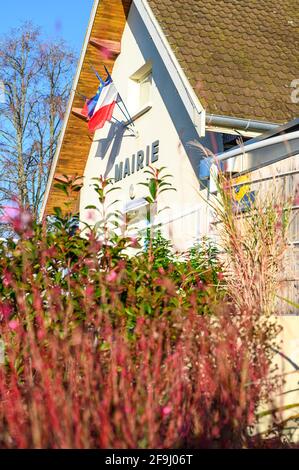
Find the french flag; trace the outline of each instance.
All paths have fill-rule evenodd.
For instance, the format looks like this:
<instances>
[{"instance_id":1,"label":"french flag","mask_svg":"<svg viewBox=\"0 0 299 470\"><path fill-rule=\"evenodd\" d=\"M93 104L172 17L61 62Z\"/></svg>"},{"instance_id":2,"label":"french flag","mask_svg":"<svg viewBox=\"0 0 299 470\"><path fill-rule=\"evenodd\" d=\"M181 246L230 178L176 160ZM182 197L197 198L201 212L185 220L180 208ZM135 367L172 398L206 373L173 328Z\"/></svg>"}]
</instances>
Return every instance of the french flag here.
<instances>
[{"instance_id":1,"label":"french flag","mask_svg":"<svg viewBox=\"0 0 299 470\"><path fill-rule=\"evenodd\" d=\"M101 80L101 84L98 89L97 94L91 99L86 101L85 105L81 113L88 119L88 126L90 131L94 132L99 129L103 128L103 127L106 122L111 120L115 105L119 101L119 96L116 88L110 75L108 75L107 81Z\"/></svg>"}]
</instances>

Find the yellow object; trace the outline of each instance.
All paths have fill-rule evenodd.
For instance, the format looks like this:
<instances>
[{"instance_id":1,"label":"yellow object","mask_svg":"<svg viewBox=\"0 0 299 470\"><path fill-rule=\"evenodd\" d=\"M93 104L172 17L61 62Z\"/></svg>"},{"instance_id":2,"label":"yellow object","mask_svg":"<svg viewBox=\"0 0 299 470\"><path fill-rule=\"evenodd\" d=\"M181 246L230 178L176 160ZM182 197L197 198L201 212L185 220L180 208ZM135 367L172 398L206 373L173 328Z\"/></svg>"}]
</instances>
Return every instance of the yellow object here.
<instances>
[{"instance_id":1,"label":"yellow object","mask_svg":"<svg viewBox=\"0 0 299 470\"><path fill-rule=\"evenodd\" d=\"M249 175L243 175L234 179L234 185L236 184L238 186L234 186L233 197L236 202L241 202L244 197L250 193L250 185L248 184L243 184L249 181Z\"/></svg>"}]
</instances>

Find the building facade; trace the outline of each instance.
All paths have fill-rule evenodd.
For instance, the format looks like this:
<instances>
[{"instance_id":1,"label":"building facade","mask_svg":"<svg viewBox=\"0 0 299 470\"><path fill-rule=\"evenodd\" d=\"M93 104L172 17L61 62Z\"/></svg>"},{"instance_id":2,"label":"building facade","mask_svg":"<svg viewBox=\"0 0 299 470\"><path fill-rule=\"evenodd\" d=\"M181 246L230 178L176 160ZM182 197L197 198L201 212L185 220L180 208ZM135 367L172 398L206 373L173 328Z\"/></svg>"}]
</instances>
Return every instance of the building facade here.
<instances>
[{"instance_id":1,"label":"building facade","mask_svg":"<svg viewBox=\"0 0 299 470\"><path fill-rule=\"evenodd\" d=\"M158 209L164 209L160 217L164 235L171 239L176 249L183 250L211 232L211 214L206 200L214 191L211 175L212 154L225 161L225 170L236 175L247 175L252 188L267 188L275 175L287 194L295 196L298 185L299 125L296 119L299 113L299 19L295 0L256 0L250 1L196 0L95 0L70 98L59 145L52 166L42 210L42 217L52 214L55 206L63 205L63 197L54 186L55 178L63 174L85 176L80 196L74 194L73 209L79 210L81 222L96 222L96 214L85 207L98 204L92 180L101 176L113 179L118 191L112 192L110 201L120 200L115 208L122 212L129 225L145 228L147 223L146 188L140 184L146 180L145 170L149 166L166 167L176 191L164 192L161 196ZM116 108L111 121L93 134L89 133L86 121L81 112L84 104L83 95L89 98L94 95L99 85L95 70L104 77L104 65L108 68L123 102ZM289 272L285 274L285 295L298 302L299 268L299 239L298 206L295 200L293 207L294 218L289 253ZM290 308L284 310L289 354L299 364L298 316L294 316L297 312ZM240 136L245 146L238 146Z\"/></svg>"},{"instance_id":2,"label":"building facade","mask_svg":"<svg viewBox=\"0 0 299 470\"><path fill-rule=\"evenodd\" d=\"M204 148L216 155L235 146L239 136L245 141L263 134L296 117L299 105L291 97L298 57L294 57L292 46L281 38L282 31L298 42L298 25L292 23L294 1L281 1L282 9L276 10L270 1L255 2L249 7L245 1L231 3L215 1L189 0L185 2L165 0L101 0L95 1L72 92L59 147L52 167L42 211L42 215L49 214L61 200L53 184L54 178L62 174L84 175L84 184L79 200L74 200L74 207L80 208L80 218L84 222L91 213L84 207L97 203L91 180L101 175L115 179L120 190L116 197L121 201L118 207L124 214L142 206L145 189L139 183L145 181L144 169L149 165L164 166L173 177L175 191L163 194L159 203L162 209L167 206L162 222L176 249L184 249L209 231L208 209L201 196L206 197L210 173ZM94 71L104 74L104 66L108 67L123 102L114 112L114 119L93 135L89 133L87 125L80 112L84 103L82 96L93 97L99 84ZM248 14L247 19L238 16L241 11ZM272 76L277 68L277 76Z\"/></svg>"}]
</instances>

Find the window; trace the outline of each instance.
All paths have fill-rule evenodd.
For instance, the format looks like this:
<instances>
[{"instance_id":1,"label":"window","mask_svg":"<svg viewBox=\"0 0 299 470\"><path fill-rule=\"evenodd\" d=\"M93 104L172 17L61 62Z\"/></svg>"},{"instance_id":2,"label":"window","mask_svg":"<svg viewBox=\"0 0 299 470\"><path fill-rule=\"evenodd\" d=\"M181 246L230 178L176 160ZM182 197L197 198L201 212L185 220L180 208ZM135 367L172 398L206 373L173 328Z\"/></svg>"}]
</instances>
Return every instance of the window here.
<instances>
[{"instance_id":1,"label":"window","mask_svg":"<svg viewBox=\"0 0 299 470\"><path fill-rule=\"evenodd\" d=\"M136 207L129 208L126 212L126 225L128 233L131 236L139 234L140 235L145 235L146 229L149 225L150 221L150 215L149 204L137 204Z\"/></svg>"},{"instance_id":2,"label":"window","mask_svg":"<svg viewBox=\"0 0 299 470\"><path fill-rule=\"evenodd\" d=\"M147 106L148 106L151 101L152 80L152 71L151 71L139 80L139 108L142 109Z\"/></svg>"},{"instance_id":3,"label":"window","mask_svg":"<svg viewBox=\"0 0 299 470\"><path fill-rule=\"evenodd\" d=\"M128 236L134 237L138 237L141 244L141 246L145 247L146 237L147 239L147 233L151 226L152 216L152 210L155 214L155 207L149 205L145 199L141 198L134 201L130 201L126 206L124 211L125 219L126 232Z\"/></svg>"},{"instance_id":4,"label":"window","mask_svg":"<svg viewBox=\"0 0 299 470\"><path fill-rule=\"evenodd\" d=\"M243 144L252 138L250 137L249 137L238 135L226 134L222 134L223 140L223 147L224 151L227 151L240 145L241 144Z\"/></svg>"},{"instance_id":5,"label":"window","mask_svg":"<svg viewBox=\"0 0 299 470\"><path fill-rule=\"evenodd\" d=\"M130 111L133 116L145 112L151 108L153 82L152 65L151 61L147 62L140 68L131 76L129 81L128 96L128 103Z\"/></svg>"}]
</instances>

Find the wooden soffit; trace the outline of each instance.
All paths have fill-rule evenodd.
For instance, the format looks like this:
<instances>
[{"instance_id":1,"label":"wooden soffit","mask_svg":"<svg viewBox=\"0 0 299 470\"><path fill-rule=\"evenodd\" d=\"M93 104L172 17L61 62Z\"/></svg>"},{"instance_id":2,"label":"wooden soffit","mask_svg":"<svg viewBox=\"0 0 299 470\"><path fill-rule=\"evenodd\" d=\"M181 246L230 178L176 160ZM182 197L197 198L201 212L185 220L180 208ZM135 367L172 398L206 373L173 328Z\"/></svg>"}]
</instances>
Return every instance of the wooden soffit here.
<instances>
[{"instance_id":1,"label":"wooden soffit","mask_svg":"<svg viewBox=\"0 0 299 470\"><path fill-rule=\"evenodd\" d=\"M132 0L100 0L96 11L80 73L76 91L84 96L93 97L99 85L98 80L90 65L94 66L99 73L103 75L105 65L111 74L116 59L120 52L120 45ZM55 182L54 178L64 174L68 176L83 175L92 142L93 136L89 131L86 121L79 115L85 100L76 93L71 103L71 111L67 119L66 127L56 165L53 179L49 182L50 188L43 216L53 214L54 206L63 208L66 201L64 193L54 187ZM74 193L72 200L73 211L78 209L78 193Z\"/></svg>"}]
</instances>

